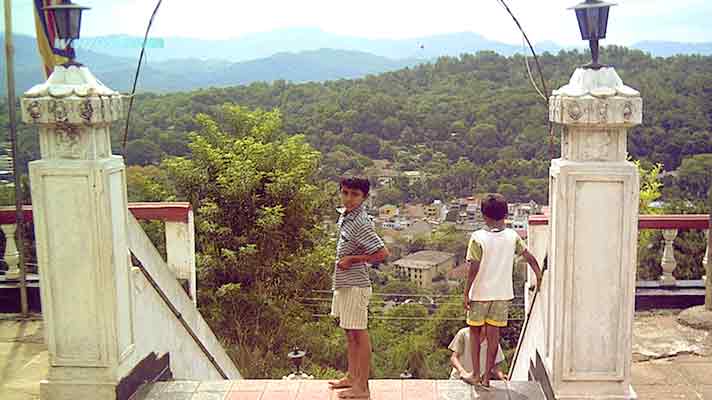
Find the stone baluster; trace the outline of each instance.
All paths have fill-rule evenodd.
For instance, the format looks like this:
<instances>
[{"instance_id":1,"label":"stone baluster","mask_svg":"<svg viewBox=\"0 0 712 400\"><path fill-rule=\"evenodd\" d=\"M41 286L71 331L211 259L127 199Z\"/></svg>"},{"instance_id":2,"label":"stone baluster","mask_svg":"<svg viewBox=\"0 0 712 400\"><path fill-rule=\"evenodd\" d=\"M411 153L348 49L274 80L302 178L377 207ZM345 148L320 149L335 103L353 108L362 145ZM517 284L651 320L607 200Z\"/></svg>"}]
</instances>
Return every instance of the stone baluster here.
<instances>
[{"instance_id":1,"label":"stone baluster","mask_svg":"<svg viewBox=\"0 0 712 400\"><path fill-rule=\"evenodd\" d=\"M4 254L4 259L8 267L8 271L6 273L6 278L11 279L17 279L20 277L19 262L19 252L17 248L15 235L16 229L16 224L4 224L0 226L4 234L6 242Z\"/></svg>"},{"instance_id":2,"label":"stone baluster","mask_svg":"<svg viewBox=\"0 0 712 400\"><path fill-rule=\"evenodd\" d=\"M678 229L664 229L662 232L665 243L661 263L663 274L660 279L662 284L666 286L674 286L676 282L676 278L672 275L677 266L677 263L674 254L674 250L673 243L678 234Z\"/></svg>"}]
</instances>

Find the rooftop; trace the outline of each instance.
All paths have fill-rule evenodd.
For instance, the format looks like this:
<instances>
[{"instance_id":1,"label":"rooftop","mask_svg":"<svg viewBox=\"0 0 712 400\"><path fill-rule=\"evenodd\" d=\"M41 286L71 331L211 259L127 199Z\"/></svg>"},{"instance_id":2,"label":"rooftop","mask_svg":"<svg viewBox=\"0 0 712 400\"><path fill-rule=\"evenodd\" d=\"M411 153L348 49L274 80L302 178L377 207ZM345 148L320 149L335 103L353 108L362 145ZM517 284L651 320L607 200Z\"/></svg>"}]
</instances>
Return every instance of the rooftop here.
<instances>
[{"instance_id":1,"label":"rooftop","mask_svg":"<svg viewBox=\"0 0 712 400\"><path fill-rule=\"evenodd\" d=\"M427 268L445 262L454 257L454 253L441 252L439 251L425 250L410 254L402 259L396 261L395 264L405 266L419 268Z\"/></svg>"}]
</instances>

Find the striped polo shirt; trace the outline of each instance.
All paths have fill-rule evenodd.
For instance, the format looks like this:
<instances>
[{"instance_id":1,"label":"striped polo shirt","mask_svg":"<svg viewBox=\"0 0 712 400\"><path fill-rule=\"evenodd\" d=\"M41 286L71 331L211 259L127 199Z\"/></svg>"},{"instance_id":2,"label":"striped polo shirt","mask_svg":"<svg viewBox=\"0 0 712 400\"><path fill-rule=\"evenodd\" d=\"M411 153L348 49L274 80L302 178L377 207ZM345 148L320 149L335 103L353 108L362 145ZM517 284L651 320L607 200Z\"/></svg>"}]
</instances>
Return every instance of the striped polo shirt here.
<instances>
[{"instance_id":1,"label":"striped polo shirt","mask_svg":"<svg viewBox=\"0 0 712 400\"><path fill-rule=\"evenodd\" d=\"M370 255L385 247L383 240L379 237L375 231L374 225L362 205L349 212L343 212L338 220L339 234L336 251L337 261L345 256ZM352 287L371 287L367 263L353 264L349 269L341 269L335 265L333 280L333 289Z\"/></svg>"}]
</instances>

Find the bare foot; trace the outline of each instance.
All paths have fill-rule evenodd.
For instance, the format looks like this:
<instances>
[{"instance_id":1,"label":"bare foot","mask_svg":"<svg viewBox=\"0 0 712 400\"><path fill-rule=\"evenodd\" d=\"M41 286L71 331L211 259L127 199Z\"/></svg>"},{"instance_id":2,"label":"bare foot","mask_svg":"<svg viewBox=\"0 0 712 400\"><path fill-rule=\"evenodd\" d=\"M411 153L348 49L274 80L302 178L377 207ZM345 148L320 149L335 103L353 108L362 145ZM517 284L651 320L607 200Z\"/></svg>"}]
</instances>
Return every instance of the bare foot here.
<instances>
[{"instance_id":1,"label":"bare foot","mask_svg":"<svg viewBox=\"0 0 712 400\"><path fill-rule=\"evenodd\" d=\"M336 389L349 388L353 387L350 379L348 375L336 381L329 381L328 383L331 389Z\"/></svg>"},{"instance_id":2,"label":"bare foot","mask_svg":"<svg viewBox=\"0 0 712 400\"><path fill-rule=\"evenodd\" d=\"M479 380L477 379L473 373L466 373L468 374L461 375L461 379L465 382L471 385L475 385L479 384Z\"/></svg>"},{"instance_id":3,"label":"bare foot","mask_svg":"<svg viewBox=\"0 0 712 400\"><path fill-rule=\"evenodd\" d=\"M353 389L348 389L337 393L337 397L340 399L370 399L370 394L368 390L361 389L357 388L351 388Z\"/></svg>"},{"instance_id":4,"label":"bare foot","mask_svg":"<svg viewBox=\"0 0 712 400\"><path fill-rule=\"evenodd\" d=\"M501 371L502 370L497 369L495 374L495 378L498 380L502 380L503 381L508 380L508 376Z\"/></svg>"}]
</instances>

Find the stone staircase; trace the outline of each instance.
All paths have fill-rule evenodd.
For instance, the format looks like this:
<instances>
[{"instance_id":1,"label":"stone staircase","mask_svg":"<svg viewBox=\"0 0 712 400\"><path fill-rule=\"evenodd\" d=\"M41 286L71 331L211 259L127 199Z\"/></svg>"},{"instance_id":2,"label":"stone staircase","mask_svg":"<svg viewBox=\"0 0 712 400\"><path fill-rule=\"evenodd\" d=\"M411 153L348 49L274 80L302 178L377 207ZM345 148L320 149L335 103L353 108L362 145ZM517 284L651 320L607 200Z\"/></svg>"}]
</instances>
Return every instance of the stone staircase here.
<instances>
[{"instance_id":1,"label":"stone staircase","mask_svg":"<svg viewBox=\"0 0 712 400\"><path fill-rule=\"evenodd\" d=\"M336 400L338 391L330 390L326 380L305 380L301 381L281 380L226 380L222 381L183 381L161 382L144 385L131 400ZM471 386L461 381L449 380L397 380L370 380L371 400L472 400L476 399L489 400L544 400L545 396L539 384L535 382L518 382L492 381L493 389L488 391Z\"/></svg>"}]
</instances>

